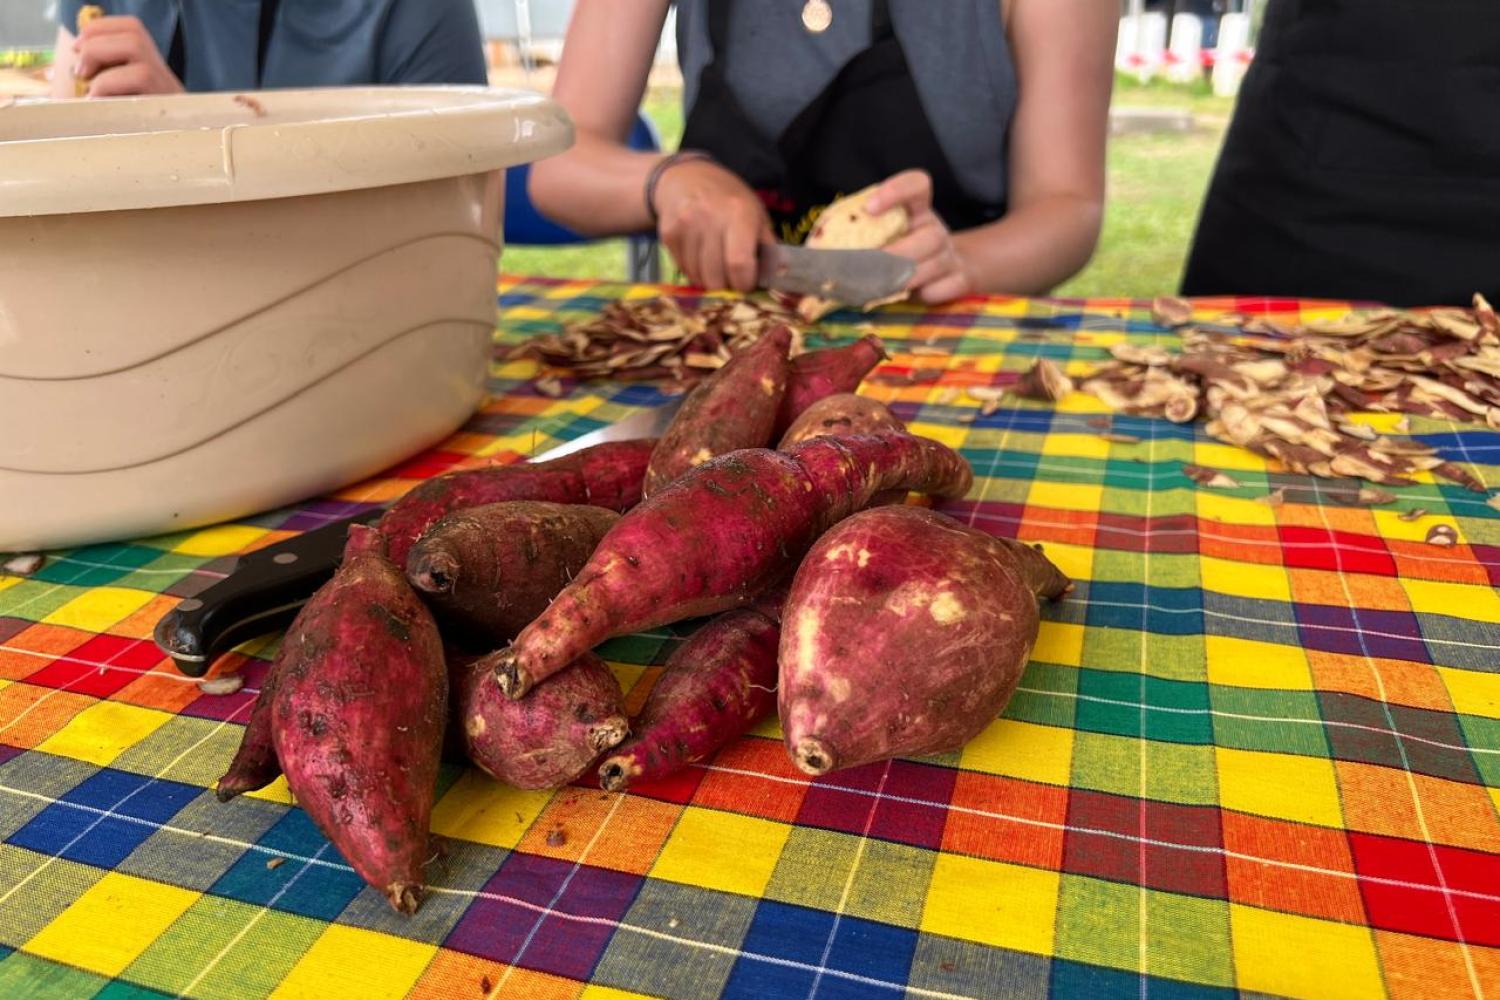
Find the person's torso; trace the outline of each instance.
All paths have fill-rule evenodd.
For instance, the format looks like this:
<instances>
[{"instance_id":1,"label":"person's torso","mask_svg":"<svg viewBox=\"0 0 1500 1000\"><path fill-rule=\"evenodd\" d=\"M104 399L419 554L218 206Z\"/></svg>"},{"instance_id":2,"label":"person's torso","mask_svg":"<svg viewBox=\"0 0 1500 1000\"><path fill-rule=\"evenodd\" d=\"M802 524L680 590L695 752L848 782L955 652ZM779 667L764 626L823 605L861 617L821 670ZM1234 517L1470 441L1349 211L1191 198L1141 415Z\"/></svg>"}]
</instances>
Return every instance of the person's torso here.
<instances>
[{"instance_id":1,"label":"person's torso","mask_svg":"<svg viewBox=\"0 0 1500 1000\"><path fill-rule=\"evenodd\" d=\"M974 198L1001 205L1005 200L1009 124L1017 106L1017 80L998 0L894 0L889 4L892 29L900 42L927 117L960 185ZM684 109L693 109L700 74L711 60L719 59L729 88L762 135L774 141L849 61L870 45L871 0L832 0L833 22L821 35L807 31L800 20L805 0L757 0L731 6L727 51L716 53L708 37L707 6L721 0L678 0L678 54L684 75Z\"/></svg>"},{"instance_id":2,"label":"person's torso","mask_svg":"<svg viewBox=\"0 0 1500 1000\"><path fill-rule=\"evenodd\" d=\"M184 56L184 87L193 92L270 88L359 85L389 82L391 56L402 49L401 41L381 37L391 21L392 8L403 0L280 0L262 51L261 0L111 0L108 13L138 16L165 57L171 51L174 38L180 32L180 51ZM482 83L467 70L473 59L461 59L456 52L452 83Z\"/></svg>"}]
</instances>

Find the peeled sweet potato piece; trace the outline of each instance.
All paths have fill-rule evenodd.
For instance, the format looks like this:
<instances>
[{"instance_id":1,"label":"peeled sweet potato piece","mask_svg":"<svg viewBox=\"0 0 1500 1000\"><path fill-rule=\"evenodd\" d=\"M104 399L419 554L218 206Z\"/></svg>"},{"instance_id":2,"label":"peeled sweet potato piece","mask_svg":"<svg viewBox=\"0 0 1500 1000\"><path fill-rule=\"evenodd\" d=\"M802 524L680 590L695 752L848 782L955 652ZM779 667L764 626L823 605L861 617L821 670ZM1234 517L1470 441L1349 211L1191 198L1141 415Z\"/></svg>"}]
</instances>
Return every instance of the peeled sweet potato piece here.
<instances>
[{"instance_id":1,"label":"peeled sweet potato piece","mask_svg":"<svg viewBox=\"0 0 1500 1000\"><path fill-rule=\"evenodd\" d=\"M792 359L786 388L776 420L776 434L781 435L811 406L823 398L840 393L853 393L864 379L887 355L880 337L870 334L847 346L808 352Z\"/></svg>"},{"instance_id":2,"label":"peeled sweet potato piece","mask_svg":"<svg viewBox=\"0 0 1500 1000\"><path fill-rule=\"evenodd\" d=\"M774 709L780 610L786 592L784 587L756 601L755 606L726 612L701 627L672 653L640 713L632 720L632 736L613 750L598 768L602 787L617 792L632 784L663 779L702 759L742 735Z\"/></svg>"},{"instance_id":3,"label":"peeled sweet potato piece","mask_svg":"<svg viewBox=\"0 0 1500 1000\"><path fill-rule=\"evenodd\" d=\"M500 643L511 638L539 614L585 563L600 539L620 516L602 507L534 501L514 501L469 508L449 514L430 527L408 554L407 576L442 621L474 637Z\"/></svg>"},{"instance_id":4,"label":"peeled sweet potato piece","mask_svg":"<svg viewBox=\"0 0 1500 1000\"><path fill-rule=\"evenodd\" d=\"M586 565L550 606L505 649L485 658L505 693L514 698L607 638L745 605L787 573L818 536L886 490L904 489L951 497L964 495L972 484L972 472L962 456L934 440L891 432L873 435L815 438L784 452L746 448L698 466L627 514L605 535Z\"/></svg>"},{"instance_id":5,"label":"peeled sweet potato piece","mask_svg":"<svg viewBox=\"0 0 1500 1000\"><path fill-rule=\"evenodd\" d=\"M1000 714L1018 684L1038 633L1038 597L1059 598L1072 585L1038 550L965 527L951 518L918 507L880 507L851 516L824 535L810 550L796 573L785 607L779 657L779 710L787 749L797 767L812 775L893 757L936 754L960 748Z\"/></svg>"},{"instance_id":6,"label":"peeled sweet potato piece","mask_svg":"<svg viewBox=\"0 0 1500 1000\"><path fill-rule=\"evenodd\" d=\"M651 455L644 482L643 495L648 497L689 469L719 455L744 448L763 447L771 442L789 373L787 354L793 333L782 324L771 329L756 342L733 355L727 363L697 385L687 397Z\"/></svg>"},{"instance_id":7,"label":"peeled sweet potato piece","mask_svg":"<svg viewBox=\"0 0 1500 1000\"><path fill-rule=\"evenodd\" d=\"M305 605L283 642L283 657L270 707L275 750L296 800L362 878L384 893L398 912L415 913L424 892L423 864L429 852L429 826L448 704L447 676L442 642L431 614L383 552L383 538L373 529L355 525L336 576Z\"/></svg>"},{"instance_id":8,"label":"peeled sweet potato piece","mask_svg":"<svg viewBox=\"0 0 1500 1000\"><path fill-rule=\"evenodd\" d=\"M531 500L590 505L623 512L639 502L647 464L656 445L654 438L599 444L547 462L489 466L445 474L421 483L395 502L375 526L387 540L388 558L404 569L410 548L433 523L454 510L505 501Z\"/></svg>"},{"instance_id":9,"label":"peeled sweet potato piece","mask_svg":"<svg viewBox=\"0 0 1500 1000\"><path fill-rule=\"evenodd\" d=\"M820 213L813 229L804 242L807 247L831 249L866 249L883 247L906 233L910 219L904 207L896 206L876 215L868 211L866 203L879 185L877 183L831 203ZM808 295L789 303L805 322L811 323L844 304ZM849 303L870 308L880 303ZM904 294L894 298L904 298Z\"/></svg>"},{"instance_id":10,"label":"peeled sweet potato piece","mask_svg":"<svg viewBox=\"0 0 1500 1000\"><path fill-rule=\"evenodd\" d=\"M474 662L463 668L458 707L468 758L497 780L524 789L539 789L563 786L586 772L602 752L620 743L628 733L628 722L622 706L620 689L605 663L592 653L585 654L535 688L525 700L513 701L503 696L484 667Z\"/></svg>"}]
</instances>

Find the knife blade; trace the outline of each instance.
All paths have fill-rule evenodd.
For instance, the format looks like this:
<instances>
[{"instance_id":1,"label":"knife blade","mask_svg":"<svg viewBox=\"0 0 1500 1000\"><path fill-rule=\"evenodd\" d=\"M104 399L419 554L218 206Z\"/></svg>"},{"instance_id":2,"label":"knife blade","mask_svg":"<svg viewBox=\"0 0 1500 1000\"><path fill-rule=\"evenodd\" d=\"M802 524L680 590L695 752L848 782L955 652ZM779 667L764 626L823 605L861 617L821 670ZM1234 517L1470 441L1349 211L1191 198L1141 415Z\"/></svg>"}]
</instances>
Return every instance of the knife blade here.
<instances>
[{"instance_id":1,"label":"knife blade","mask_svg":"<svg viewBox=\"0 0 1500 1000\"><path fill-rule=\"evenodd\" d=\"M759 246L757 264L757 287L821 298L857 306L888 298L903 291L915 273L916 265L912 260L876 249L845 250L812 248L778 243L767 243Z\"/></svg>"},{"instance_id":2,"label":"knife blade","mask_svg":"<svg viewBox=\"0 0 1500 1000\"><path fill-rule=\"evenodd\" d=\"M373 522L386 511L381 506L300 534L240 557L229 574L194 597L183 600L159 620L152 635L156 644L186 676L203 676L218 656L245 641L285 628L308 599L332 576L340 561L350 525ZM681 403L680 396L650 410L643 410L615 423L590 432L530 458L532 462L552 460L601 443L659 436L667 428Z\"/></svg>"}]
</instances>

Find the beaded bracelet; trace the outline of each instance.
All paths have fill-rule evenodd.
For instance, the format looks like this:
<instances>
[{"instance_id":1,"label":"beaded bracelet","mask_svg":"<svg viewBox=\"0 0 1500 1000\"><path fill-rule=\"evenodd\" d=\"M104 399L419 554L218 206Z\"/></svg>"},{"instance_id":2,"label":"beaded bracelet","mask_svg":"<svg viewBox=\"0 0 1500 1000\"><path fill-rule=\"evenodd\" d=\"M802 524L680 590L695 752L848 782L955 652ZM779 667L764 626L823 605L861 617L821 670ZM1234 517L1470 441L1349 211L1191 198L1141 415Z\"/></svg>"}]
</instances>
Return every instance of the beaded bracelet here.
<instances>
[{"instance_id":1,"label":"beaded bracelet","mask_svg":"<svg viewBox=\"0 0 1500 1000\"><path fill-rule=\"evenodd\" d=\"M659 160L648 173L644 188L644 195L646 207L653 226L659 222L659 216L655 204L655 192L661 176L670 167L684 162L697 161L715 162L713 157L707 152L699 150L680 150Z\"/></svg>"}]
</instances>

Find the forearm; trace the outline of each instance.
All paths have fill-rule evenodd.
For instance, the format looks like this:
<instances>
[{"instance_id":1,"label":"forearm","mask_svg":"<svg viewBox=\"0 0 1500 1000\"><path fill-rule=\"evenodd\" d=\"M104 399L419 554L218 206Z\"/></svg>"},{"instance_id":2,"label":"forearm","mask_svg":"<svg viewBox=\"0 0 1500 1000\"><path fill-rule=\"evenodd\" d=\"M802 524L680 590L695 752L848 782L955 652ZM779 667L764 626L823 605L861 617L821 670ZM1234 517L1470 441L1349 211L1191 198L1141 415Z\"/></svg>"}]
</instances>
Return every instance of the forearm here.
<instances>
[{"instance_id":1,"label":"forearm","mask_svg":"<svg viewBox=\"0 0 1500 1000\"><path fill-rule=\"evenodd\" d=\"M664 154L634 151L617 142L579 130L574 146L565 153L536 163L531 170L529 194L538 210L555 221L585 235L611 235L637 232L654 228L644 197L647 175Z\"/></svg>"},{"instance_id":2,"label":"forearm","mask_svg":"<svg viewBox=\"0 0 1500 1000\"><path fill-rule=\"evenodd\" d=\"M1097 242L1102 218L1102 203L1095 199L1059 193L1016 207L999 221L953 235L954 242L970 276L974 290L982 294L1042 295L1048 292L1083 268L1091 257Z\"/></svg>"}]
</instances>

